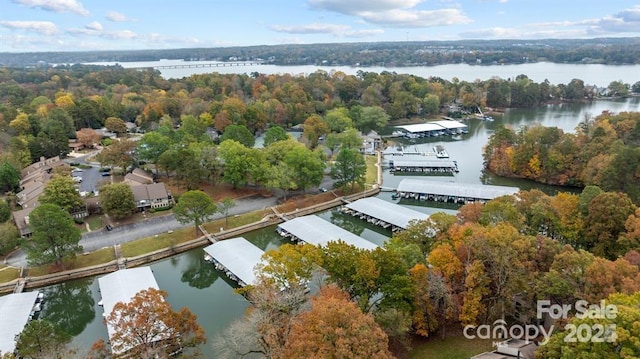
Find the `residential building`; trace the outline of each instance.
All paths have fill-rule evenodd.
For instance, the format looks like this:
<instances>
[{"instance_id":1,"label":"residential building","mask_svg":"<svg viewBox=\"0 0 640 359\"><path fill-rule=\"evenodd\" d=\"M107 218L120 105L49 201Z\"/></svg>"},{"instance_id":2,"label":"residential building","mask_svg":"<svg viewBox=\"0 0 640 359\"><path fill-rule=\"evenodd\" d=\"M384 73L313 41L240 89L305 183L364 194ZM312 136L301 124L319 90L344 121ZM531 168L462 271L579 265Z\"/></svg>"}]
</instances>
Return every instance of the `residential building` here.
<instances>
[{"instance_id":1,"label":"residential building","mask_svg":"<svg viewBox=\"0 0 640 359\"><path fill-rule=\"evenodd\" d=\"M155 209L169 207L172 203L172 197L165 187L164 183L152 183L154 184L138 185L130 185L134 196L134 200L138 211L141 211L149 209Z\"/></svg>"}]
</instances>

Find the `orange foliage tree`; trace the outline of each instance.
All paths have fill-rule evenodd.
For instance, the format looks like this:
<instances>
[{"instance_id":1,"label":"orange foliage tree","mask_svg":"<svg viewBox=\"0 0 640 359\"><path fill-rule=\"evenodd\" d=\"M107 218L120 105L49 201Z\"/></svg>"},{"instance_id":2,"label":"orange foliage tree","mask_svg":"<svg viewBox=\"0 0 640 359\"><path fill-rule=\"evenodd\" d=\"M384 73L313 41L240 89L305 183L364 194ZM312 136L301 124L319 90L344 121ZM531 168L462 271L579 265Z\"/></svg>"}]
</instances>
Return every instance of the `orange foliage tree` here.
<instances>
[{"instance_id":1,"label":"orange foliage tree","mask_svg":"<svg viewBox=\"0 0 640 359\"><path fill-rule=\"evenodd\" d=\"M394 358L388 349L388 339L386 334L376 323L371 315L364 314L353 302L349 300L348 295L334 286L329 286L321 289L317 297L312 299L312 309L297 316L292 326L283 354L283 358Z\"/></svg>"},{"instance_id":2,"label":"orange foliage tree","mask_svg":"<svg viewBox=\"0 0 640 359\"><path fill-rule=\"evenodd\" d=\"M105 319L105 323L114 329L114 333L110 339L112 351L118 355L124 354L128 357L143 358L161 358L177 351L195 347L200 344L205 343L206 339L203 328L197 323L197 318L188 308L183 308L179 311L174 311L166 300L167 292L150 288L139 292L127 303L120 302L115 305L112 311ZM93 347L96 352L105 347L97 342Z\"/></svg>"}]
</instances>

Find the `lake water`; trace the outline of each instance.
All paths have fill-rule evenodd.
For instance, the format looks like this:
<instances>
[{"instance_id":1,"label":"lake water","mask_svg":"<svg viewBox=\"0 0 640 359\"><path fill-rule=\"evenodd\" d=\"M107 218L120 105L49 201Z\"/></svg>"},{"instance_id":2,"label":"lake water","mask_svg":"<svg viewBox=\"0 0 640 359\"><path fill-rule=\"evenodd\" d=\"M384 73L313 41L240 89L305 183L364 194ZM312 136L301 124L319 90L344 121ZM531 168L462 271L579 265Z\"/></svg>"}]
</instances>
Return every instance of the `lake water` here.
<instances>
[{"instance_id":1,"label":"lake water","mask_svg":"<svg viewBox=\"0 0 640 359\"><path fill-rule=\"evenodd\" d=\"M350 75L356 75L358 71L373 72L395 72L399 74L410 74L422 77L439 77L450 81L455 77L462 81L488 80L493 77L499 77L503 79L512 79L519 75L524 74L537 83L547 80L553 84L567 84L573 79L582 79L586 84L607 87L610 82L621 80L625 83L632 84L640 80L640 65L621 65L617 66L590 64L586 65L566 64L560 64L543 62L512 65L479 65L455 64L432 66L389 67L322 66L307 65L301 66L287 66L265 65L165 69L160 70L164 78L180 78L187 77L193 74L200 74L216 72L223 74L245 73L250 74L254 72L265 74L302 74L307 75L318 70L323 70L327 72L340 71ZM118 62L122 67L129 68L180 65L213 64L218 62L206 61L161 60L149 62ZM116 62L99 62L91 64L104 65L114 65Z\"/></svg>"},{"instance_id":2,"label":"lake water","mask_svg":"<svg viewBox=\"0 0 640 359\"><path fill-rule=\"evenodd\" d=\"M586 114L596 115L607 109L614 112L629 111L640 111L640 98L631 98L623 100L589 102L591 103L550 105L535 109L509 110L502 115L496 115L494 122L468 120L469 132L457 141L450 138L429 139L423 142L404 142L409 150L430 151L435 144L443 144L453 160L457 160L460 171L456 176L438 177L428 177L432 179L465 183L482 183L518 186L525 189L540 188L553 192L558 188L539 185L528 181L499 179L482 172L482 149L488 137L499 124L516 127L538 123L547 126L556 126L571 132ZM202 347L206 358L217 357L211 345L214 336L222 331L234 320L242 317L248 305L243 297L234 293L234 284L203 260L203 250L196 249L150 265L160 288L168 292L168 300L174 308L189 307L206 331L209 342ZM96 277L59 284L42 289L46 293L47 303L43 312L43 317L59 324L74 336L72 345L86 350L96 340L107 336L106 328L102 321L102 308L97 304L100 299ZM626 82L634 82L627 76L640 74L640 66L622 67L606 66L598 74L596 65L576 65L532 64L512 66L481 66L451 65L420 69L415 74L421 76L457 77L463 79L472 72L488 77L495 76L490 73L503 68L500 76L504 78L524 73L538 82L548 78L553 82L567 82L574 78L584 79L588 83L608 84L612 80L622 79ZM377 244L382 244L392 233L342 214L335 209L318 214L324 218ZM247 239L262 249L275 248L282 244L282 238L276 234L273 226L244 235ZM445 205L417 206L411 203L410 207L425 213L442 211L454 214L456 209ZM395 187L402 177L384 173L384 187ZM260 65L256 71L267 73L266 68L272 69L273 73L286 71L291 68L274 68ZM313 72L318 67L293 67L292 73ZM248 72L252 69L235 67L214 69ZM545 68L557 69L541 79L537 78ZM423 72L447 69L448 75ZM390 193L380 193L380 198L390 200ZM560 72L562 68L571 69L572 74ZM188 69L190 73L212 69ZM399 68L397 72L408 72L411 68ZM454 74L454 69L460 69L462 73ZM358 69L350 68L353 73Z\"/></svg>"}]
</instances>

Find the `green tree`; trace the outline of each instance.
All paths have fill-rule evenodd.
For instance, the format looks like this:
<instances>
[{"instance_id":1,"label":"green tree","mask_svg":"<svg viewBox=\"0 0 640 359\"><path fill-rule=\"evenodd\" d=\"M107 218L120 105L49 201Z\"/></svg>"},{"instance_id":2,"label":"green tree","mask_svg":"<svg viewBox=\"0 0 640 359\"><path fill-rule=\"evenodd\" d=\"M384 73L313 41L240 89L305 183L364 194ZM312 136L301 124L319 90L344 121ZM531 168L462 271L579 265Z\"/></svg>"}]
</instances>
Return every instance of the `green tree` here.
<instances>
[{"instance_id":1,"label":"green tree","mask_svg":"<svg viewBox=\"0 0 640 359\"><path fill-rule=\"evenodd\" d=\"M3 199L0 199L0 223L4 223L4 222L8 221L11 216L11 209L10 204L7 200Z\"/></svg>"},{"instance_id":2,"label":"green tree","mask_svg":"<svg viewBox=\"0 0 640 359\"><path fill-rule=\"evenodd\" d=\"M431 115L436 114L439 112L440 102L439 98L437 95L431 94L427 94L423 100L422 102L423 104L422 110L427 114Z\"/></svg>"},{"instance_id":3,"label":"green tree","mask_svg":"<svg viewBox=\"0 0 640 359\"><path fill-rule=\"evenodd\" d=\"M336 185L339 187L345 188L350 185L352 191L355 184L363 185L366 173L366 163L361 153L357 149L341 148L338 154L336 160L331 169L331 177L336 180Z\"/></svg>"},{"instance_id":4,"label":"green tree","mask_svg":"<svg viewBox=\"0 0 640 359\"><path fill-rule=\"evenodd\" d=\"M19 234L17 229L14 224L9 222L0 223L0 255L4 255L12 250L17 246L18 242Z\"/></svg>"},{"instance_id":5,"label":"green tree","mask_svg":"<svg viewBox=\"0 0 640 359\"><path fill-rule=\"evenodd\" d=\"M44 188L43 193L39 198L39 202L53 204L63 209L68 212L70 212L81 207L83 204L82 198L76 189L76 182L71 177L63 175L54 175L52 179L48 181Z\"/></svg>"},{"instance_id":6,"label":"green tree","mask_svg":"<svg viewBox=\"0 0 640 359\"><path fill-rule=\"evenodd\" d=\"M283 128L279 126L271 126L265 131L264 136L264 147L267 147L273 143L285 140L289 138L289 136Z\"/></svg>"},{"instance_id":7,"label":"green tree","mask_svg":"<svg viewBox=\"0 0 640 359\"><path fill-rule=\"evenodd\" d=\"M389 114L381 107L377 106L370 106L366 107L354 106L351 111L352 115L351 117L354 121L355 127L364 133L367 133L371 130L381 130L386 126L390 118Z\"/></svg>"},{"instance_id":8,"label":"green tree","mask_svg":"<svg viewBox=\"0 0 640 359\"><path fill-rule=\"evenodd\" d=\"M0 192L5 193L8 191L14 191L18 188L20 180L20 174L18 170L12 165L9 162L5 161L0 164Z\"/></svg>"},{"instance_id":9,"label":"green tree","mask_svg":"<svg viewBox=\"0 0 640 359\"><path fill-rule=\"evenodd\" d=\"M78 244L81 238L80 230L75 227L73 219L68 213L55 204L43 203L34 209L29 216L30 220L29 225L33 233L31 240L27 242L25 247L29 262L36 265L54 263L58 266L64 268L64 264L63 260L73 257L82 251L82 246Z\"/></svg>"},{"instance_id":10,"label":"green tree","mask_svg":"<svg viewBox=\"0 0 640 359\"><path fill-rule=\"evenodd\" d=\"M253 147L255 143L255 138L247 128L246 126L242 125L235 125L233 124L226 127L220 139L222 143L227 140L234 140L240 143L249 148Z\"/></svg>"},{"instance_id":11,"label":"green tree","mask_svg":"<svg viewBox=\"0 0 640 359\"><path fill-rule=\"evenodd\" d=\"M353 128L353 122L349 116L349 111L345 108L334 108L336 109L329 110L325 116L324 119L328 126L330 131L339 133L344 131L349 128Z\"/></svg>"},{"instance_id":12,"label":"green tree","mask_svg":"<svg viewBox=\"0 0 640 359\"><path fill-rule=\"evenodd\" d=\"M145 133L139 141L136 148L139 156L139 159L149 161L157 165L159 163L159 159L162 154L169 149L172 143L171 139L167 136L155 131L151 132Z\"/></svg>"},{"instance_id":13,"label":"green tree","mask_svg":"<svg viewBox=\"0 0 640 359\"><path fill-rule=\"evenodd\" d=\"M274 189L279 189L283 190L284 196L284 201L288 200L287 199L287 195L289 190L293 190L297 188L297 184L294 180L294 173L292 169L287 165L283 163L270 166L267 171L267 187Z\"/></svg>"},{"instance_id":14,"label":"green tree","mask_svg":"<svg viewBox=\"0 0 640 359\"><path fill-rule=\"evenodd\" d=\"M294 147L291 151L286 154L284 158L284 163L293 171L293 177L297 187L305 190L312 186L316 186L321 183L325 167L324 163L317 154L305 147Z\"/></svg>"},{"instance_id":15,"label":"green tree","mask_svg":"<svg viewBox=\"0 0 640 359\"><path fill-rule=\"evenodd\" d=\"M118 219L127 217L135 212L136 206L133 193L131 187L124 183L114 183L103 186L100 190L100 204L106 214L115 218Z\"/></svg>"},{"instance_id":16,"label":"green tree","mask_svg":"<svg viewBox=\"0 0 640 359\"><path fill-rule=\"evenodd\" d=\"M235 189L239 185L245 185L253 168L263 165L260 162L261 158L255 156L255 152L245 146L239 142L234 140L228 140L221 143L219 147L220 156L224 164L223 178L225 182L232 184Z\"/></svg>"},{"instance_id":17,"label":"green tree","mask_svg":"<svg viewBox=\"0 0 640 359\"><path fill-rule=\"evenodd\" d=\"M179 200L173 210L174 215L179 222L185 224L194 222L196 235L199 233L199 226L209 219L215 214L217 209L215 204L211 198L204 192L199 190L192 190L185 193L179 197Z\"/></svg>"},{"instance_id":18,"label":"green tree","mask_svg":"<svg viewBox=\"0 0 640 359\"><path fill-rule=\"evenodd\" d=\"M23 330L16 338L16 354L20 357L24 358L43 359L53 358L58 359L68 358L71 353L65 346L71 341L72 337L68 334L64 332L50 322L45 320L32 320L27 323Z\"/></svg>"},{"instance_id":19,"label":"green tree","mask_svg":"<svg viewBox=\"0 0 640 359\"><path fill-rule=\"evenodd\" d=\"M228 222L229 210L236 205L232 198L227 197L217 204L217 211L223 215L225 219L225 227L228 227Z\"/></svg>"}]
</instances>

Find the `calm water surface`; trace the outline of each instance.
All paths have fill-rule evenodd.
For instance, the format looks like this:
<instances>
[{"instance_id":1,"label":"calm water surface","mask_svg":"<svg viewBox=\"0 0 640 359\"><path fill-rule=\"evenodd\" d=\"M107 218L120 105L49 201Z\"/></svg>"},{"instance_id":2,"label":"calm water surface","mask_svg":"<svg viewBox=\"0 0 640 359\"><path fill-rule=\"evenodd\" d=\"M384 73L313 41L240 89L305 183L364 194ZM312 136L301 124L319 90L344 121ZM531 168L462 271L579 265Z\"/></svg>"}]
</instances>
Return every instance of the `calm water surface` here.
<instances>
[{"instance_id":1,"label":"calm water surface","mask_svg":"<svg viewBox=\"0 0 640 359\"><path fill-rule=\"evenodd\" d=\"M500 179L482 172L482 149L488 137L500 123L516 128L537 123L547 126L556 126L571 132L586 114L596 115L607 109L614 112L629 111L640 111L640 99L633 98L618 101L596 101L584 104L571 104L551 105L535 109L509 110L502 115L496 115L494 123L472 120L468 121L469 131L460 141L449 138L428 139L423 142L403 142L408 150L429 151L436 144L443 144L453 160L457 160L460 171L456 176L432 177L428 179L466 183L481 183L517 186L524 189L539 188L552 192L559 188L543 186L528 181ZM213 358L216 354L211 346L214 336L222 331L234 320L242 317L248 305L243 297L234 293L234 284L203 260L203 249L196 249L150 265L160 288L168 292L168 299L174 308L189 307L206 331L209 342L202 348L206 357ZM465 80L484 79L498 75L505 78L524 73L536 81L542 81L546 78L555 83L567 83L573 78L582 78L585 82L605 86L611 81L621 79L632 84L640 78L631 79L628 75L639 76L640 66L620 66L535 64L508 66L485 66L449 65L424 68L397 68L398 72L409 72L422 76L438 76L449 79L455 76ZM43 317L59 324L74 337L72 345L85 350L99 338L107 338L106 328L102 321L102 308L97 304L99 300L97 277L63 283L42 289L46 294L47 302L43 312ZM318 214L323 218L380 245L390 236L390 232L345 215L334 209ZM283 243L283 239L275 233L275 227L271 226L245 235L247 239L262 249L276 248ZM213 71L253 72L270 73L264 69L270 69L274 72L311 73L319 67L297 67L291 68L259 66L255 68L217 68ZM455 213L455 208L444 205L418 205L410 202L409 207L428 214L440 211ZM387 172L384 176L384 187L395 187L402 177L392 175ZM199 71L211 73L212 69L188 69L189 73L173 74L163 69L163 76L182 77ZM359 68L335 68L350 73L355 73ZM383 192L378 197L390 200L390 192ZM394 71L389 69L378 69L374 71ZM128 62L127 67L136 67ZM369 72L375 69L362 69Z\"/></svg>"}]
</instances>

